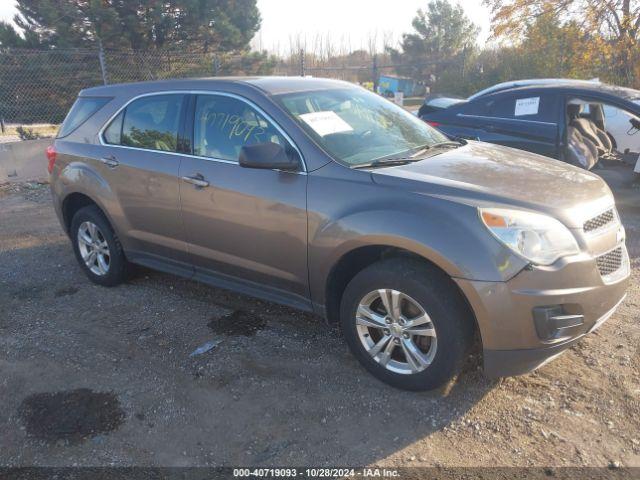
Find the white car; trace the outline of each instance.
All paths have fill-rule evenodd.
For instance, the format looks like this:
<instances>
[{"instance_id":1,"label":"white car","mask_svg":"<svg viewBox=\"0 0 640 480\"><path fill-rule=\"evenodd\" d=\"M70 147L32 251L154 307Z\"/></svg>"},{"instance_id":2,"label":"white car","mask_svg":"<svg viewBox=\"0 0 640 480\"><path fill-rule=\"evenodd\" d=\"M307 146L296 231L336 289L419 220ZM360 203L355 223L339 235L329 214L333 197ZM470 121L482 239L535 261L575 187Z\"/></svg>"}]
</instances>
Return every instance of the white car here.
<instances>
[{"instance_id":1,"label":"white car","mask_svg":"<svg viewBox=\"0 0 640 480\"><path fill-rule=\"evenodd\" d=\"M639 130L635 128L631 125L631 119L635 117L631 114L618 108L608 105L604 105L604 113L608 132L614 137L618 150L621 152L637 150L640 143L640 135L638 135ZM633 102L640 105L640 99Z\"/></svg>"}]
</instances>

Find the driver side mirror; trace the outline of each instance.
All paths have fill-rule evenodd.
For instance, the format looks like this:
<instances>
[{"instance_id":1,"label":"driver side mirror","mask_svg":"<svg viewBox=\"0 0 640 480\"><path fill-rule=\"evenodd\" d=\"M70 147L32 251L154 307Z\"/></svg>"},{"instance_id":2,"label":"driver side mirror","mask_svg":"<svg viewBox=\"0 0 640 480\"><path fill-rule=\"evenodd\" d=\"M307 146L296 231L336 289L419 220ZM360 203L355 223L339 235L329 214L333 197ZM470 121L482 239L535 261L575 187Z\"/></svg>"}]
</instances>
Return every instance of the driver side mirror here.
<instances>
[{"instance_id":1,"label":"driver side mirror","mask_svg":"<svg viewBox=\"0 0 640 480\"><path fill-rule=\"evenodd\" d=\"M271 142L250 145L246 145L241 148L239 156L239 166L246 168L267 169L289 171L298 171L300 167L300 159L296 151L292 149L288 151L281 145Z\"/></svg>"}]
</instances>

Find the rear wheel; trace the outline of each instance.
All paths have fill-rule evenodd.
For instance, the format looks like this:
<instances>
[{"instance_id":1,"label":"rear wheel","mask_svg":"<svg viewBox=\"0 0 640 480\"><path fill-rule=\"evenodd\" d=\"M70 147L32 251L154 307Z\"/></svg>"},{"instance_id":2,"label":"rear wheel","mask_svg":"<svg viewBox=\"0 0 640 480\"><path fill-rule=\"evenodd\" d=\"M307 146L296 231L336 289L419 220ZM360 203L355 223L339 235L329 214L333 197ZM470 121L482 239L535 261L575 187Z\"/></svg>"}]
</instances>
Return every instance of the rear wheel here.
<instances>
[{"instance_id":1,"label":"rear wheel","mask_svg":"<svg viewBox=\"0 0 640 480\"><path fill-rule=\"evenodd\" d=\"M82 208L74 215L71 223L70 234L76 257L81 267L89 279L95 283L105 286L114 286L126 280L127 263L123 250L117 237L106 217L98 207L93 205Z\"/></svg>"},{"instance_id":2,"label":"rear wheel","mask_svg":"<svg viewBox=\"0 0 640 480\"><path fill-rule=\"evenodd\" d=\"M341 323L345 338L351 350L366 369L379 379L397 388L417 391L435 389L450 381L458 372L471 345L473 336L473 320L453 282L446 275L419 262L406 259L390 259L376 263L357 274L348 285L344 293L341 306Z\"/></svg>"}]
</instances>

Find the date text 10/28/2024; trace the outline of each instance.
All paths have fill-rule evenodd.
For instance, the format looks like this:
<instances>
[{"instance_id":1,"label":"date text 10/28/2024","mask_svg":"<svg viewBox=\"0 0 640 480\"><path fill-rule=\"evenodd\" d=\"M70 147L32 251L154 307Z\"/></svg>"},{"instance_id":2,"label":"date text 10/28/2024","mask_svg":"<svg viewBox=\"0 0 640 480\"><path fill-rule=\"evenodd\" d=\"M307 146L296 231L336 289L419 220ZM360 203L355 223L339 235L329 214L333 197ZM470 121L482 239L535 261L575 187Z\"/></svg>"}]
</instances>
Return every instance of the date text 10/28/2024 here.
<instances>
[{"instance_id":1,"label":"date text 10/28/2024","mask_svg":"<svg viewBox=\"0 0 640 480\"><path fill-rule=\"evenodd\" d=\"M307 478L397 478L401 475L398 470L394 469L367 467L362 468L263 468L239 468L233 470L233 476L237 478L294 478L296 477Z\"/></svg>"}]
</instances>

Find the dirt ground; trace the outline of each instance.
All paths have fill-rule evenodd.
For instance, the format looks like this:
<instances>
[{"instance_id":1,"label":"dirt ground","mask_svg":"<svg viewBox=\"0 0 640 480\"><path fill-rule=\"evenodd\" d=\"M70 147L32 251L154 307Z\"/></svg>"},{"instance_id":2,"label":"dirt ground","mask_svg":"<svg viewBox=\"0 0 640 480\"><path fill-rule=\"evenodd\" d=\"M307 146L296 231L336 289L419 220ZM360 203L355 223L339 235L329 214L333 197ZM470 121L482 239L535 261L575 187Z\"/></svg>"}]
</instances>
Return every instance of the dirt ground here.
<instances>
[{"instance_id":1,"label":"dirt ground","mask_svg":"<svg viewBox=\"0 0 640 480\"><path fill-rule=\"evenodd\" d=\"M532 374L492 382L478 368L469 367L450 390L420 394L398 391L378 382L358 365L337 333L315 317L164 274L144 270L127 284L110 290L90 284L78 268L69 243L56 220L46 185L26 184L0 187L0 460L1 466L108 466L112 465L181 466L293 465L298 466L499 466L640 466L640 190L627 182L629 171L601 171L614 187L626 229L634 273L627 300L605 325L555 361ZM192 357L193 351L211 341L213 349Z\"/></svg>"}]
</instances>

